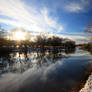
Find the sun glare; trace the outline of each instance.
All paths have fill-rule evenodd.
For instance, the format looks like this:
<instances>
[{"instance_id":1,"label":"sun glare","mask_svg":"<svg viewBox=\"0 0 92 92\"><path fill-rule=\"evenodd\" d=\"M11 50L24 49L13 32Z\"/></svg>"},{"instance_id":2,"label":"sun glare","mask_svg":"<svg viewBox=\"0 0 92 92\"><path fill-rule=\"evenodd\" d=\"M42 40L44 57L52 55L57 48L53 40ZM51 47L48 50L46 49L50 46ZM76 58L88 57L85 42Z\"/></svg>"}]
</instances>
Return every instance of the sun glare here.
<instances>
[{"instance_id":1,"label":"sun glare","mask_svg":"<svg viewBox=\"0 0 92 92\"><path fill-rule=\"evenodd\" d=\"M20 31L21 32L15 32L13 36L13 39L16 40L25 40L25 33Z\"/></svg>"}]
</instances>

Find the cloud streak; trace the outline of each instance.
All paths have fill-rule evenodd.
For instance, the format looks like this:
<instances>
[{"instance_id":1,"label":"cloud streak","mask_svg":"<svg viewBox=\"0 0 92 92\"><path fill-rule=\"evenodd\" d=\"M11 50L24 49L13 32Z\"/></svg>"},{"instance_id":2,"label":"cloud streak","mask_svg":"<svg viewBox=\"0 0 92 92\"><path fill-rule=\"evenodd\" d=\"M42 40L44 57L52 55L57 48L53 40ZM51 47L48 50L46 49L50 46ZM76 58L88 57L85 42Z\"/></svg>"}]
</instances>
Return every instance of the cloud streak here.
<instances>
[{"instance_id":1,"label":"cloud streak","mask_svg":"<svg viewBox=\"0 0 92 92\"><path fill-rule=\"evenodd\" d=\"M42 8L39 12L39 8L37 11L37 9L32 7L33 6L28 6L21 0L2 0L2 1L0 0L0 16L4 16L6 18L0 18L0 23L2 23L16 27L22 27L28 30L30 30L34 32L49 32L53 33L51 32L55 31L59 32L63 30L63 26L58 23L58 18L56 18L58 17L54 18L49 15L49 12L47 8Z\"/></svg>"},{"instance_id":2,"label":"cloud streak","mask_svg":"<svg viewBox=\"0 0 92 92\"><path fill-rule=\"evenodd\" d=\"M75 1L71 0L73 1L66 3L64 9L69 12L79 13L82 12L87 12L91 9L91 5L92 1L90 0L81 0Z\"/></svg>"},{"instance_id":3,"label":"cloud streak","mask_svg":"<svg viewBox=\"0 0 92 92\"><path fill-rule=\"evenodd\" d=\"M90 41L88 37L84 36L76 35L69 35L71 36L67 35L56 35L63 38L68 38L77 42L78 43L85 43L89 41Z\"/></svg>"},{"instance_id":4,"label":"cloud streak","mask_svg":"<svg viewBox=\"0 0 92 92\"><path fill-rule=\"evenodd\" d=\"M75 3L71 3L64 8L69 12L79 12L83 10L84 9L83 6L79 5L81 4Z\"/></svg>"}]
</instances>

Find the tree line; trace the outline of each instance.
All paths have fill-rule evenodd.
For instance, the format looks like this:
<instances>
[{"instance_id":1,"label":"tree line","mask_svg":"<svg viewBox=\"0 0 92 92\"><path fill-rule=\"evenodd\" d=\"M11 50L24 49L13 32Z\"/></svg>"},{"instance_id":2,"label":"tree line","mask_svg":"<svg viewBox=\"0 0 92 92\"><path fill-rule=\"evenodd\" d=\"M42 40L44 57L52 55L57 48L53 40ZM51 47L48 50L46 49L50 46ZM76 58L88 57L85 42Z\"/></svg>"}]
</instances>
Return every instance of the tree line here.
<instances>
[{"instance_id":1,"label":"tree line","mask_svg":"<svg viewBox=\"0 0 92 92\"><path fill-rule=\"evenodd\" d=\"M32 48L57 48L70 49L75 48L75 42L68 39L66 39L60 38L55 36L47 38L45 37L41 37L40 35L38 36L37 37L35 41L23 40L18 41L14 40L11 40L3 38L0 37L0 48L15 49L22 49L25 48L23 49Z\"/></svg>"},{"instance_id":2,"label":"tree line","mask_svg":"<svg viewBox=\"0 0 92 92\"><path fill-rule=\"evenodd\" d=\"M5 49L3 50L8 49L8 50L11 49L21 49L36 48L44 48L42 49L47 48L57 48L70 49L75 48L76 44L75 46L75 41L69 40L71 39L66 39L56 36L46 37L46 35L37 35L35 41L31 41L30 39L22 40L16 40L8 39L6 38L2 35L3 31L0 31L0 50ZM4 31L4 34L7 34L7 31ZM31 39L31 34L30 37Z\"/></svg>"}]
</instances>

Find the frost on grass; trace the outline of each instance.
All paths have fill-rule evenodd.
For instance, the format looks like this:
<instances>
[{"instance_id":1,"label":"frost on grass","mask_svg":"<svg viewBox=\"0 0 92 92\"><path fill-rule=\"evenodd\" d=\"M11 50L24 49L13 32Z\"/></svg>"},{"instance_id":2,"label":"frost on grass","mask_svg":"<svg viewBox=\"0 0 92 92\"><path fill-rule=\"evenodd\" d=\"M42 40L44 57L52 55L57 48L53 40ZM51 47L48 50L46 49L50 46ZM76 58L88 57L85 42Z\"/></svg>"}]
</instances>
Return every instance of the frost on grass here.
<instances>
[{"instance_id":1,"label":"frost on grass","mask_svg":"<svg viewBox=\"0 0 92 92\"><path fill-rule=\"evenodd\" d=\"M78 92L92 92L92 74L91 74L88 79L85 85L84 84L84 88L83 88Z\"/></svg>"}]
</instances>

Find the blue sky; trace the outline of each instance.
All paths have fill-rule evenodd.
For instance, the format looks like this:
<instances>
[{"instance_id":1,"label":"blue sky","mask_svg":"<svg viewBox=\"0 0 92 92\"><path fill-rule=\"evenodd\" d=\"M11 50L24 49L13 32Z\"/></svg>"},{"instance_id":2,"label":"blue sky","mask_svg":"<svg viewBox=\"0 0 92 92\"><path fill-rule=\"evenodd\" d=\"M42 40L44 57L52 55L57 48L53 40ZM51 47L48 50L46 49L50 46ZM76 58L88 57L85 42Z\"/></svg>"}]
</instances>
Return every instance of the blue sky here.
<instances>
[{"instance_id":1,"label":"blue sky","mask_svg":"<svg viewBox=\"0 0 92 92\"><path fill-rule=\"evenodd\" d=\"M88 39L86 33L84 32L86 27L90 22L92 19L92 9L91 4L92 6L92 0L0 0L0 23L4 29L11 30L9 29L16 28L23 27L23 28L32 32L41 33L46 33L57 34L63 37L67 37L72 39L78 42L78 43L83 42L87 42Z\"/></svg>"}]
</instances>

